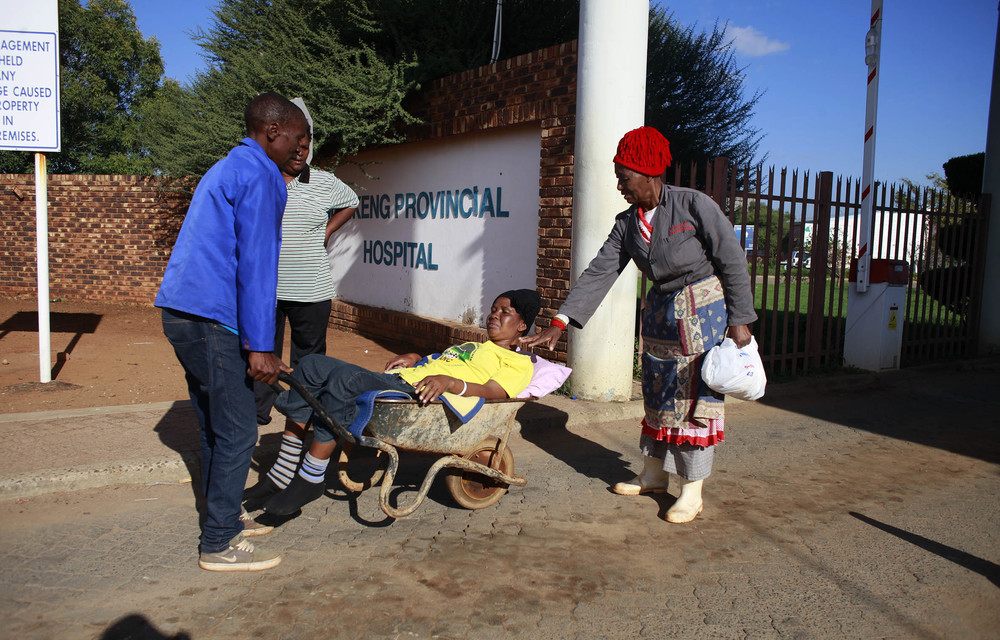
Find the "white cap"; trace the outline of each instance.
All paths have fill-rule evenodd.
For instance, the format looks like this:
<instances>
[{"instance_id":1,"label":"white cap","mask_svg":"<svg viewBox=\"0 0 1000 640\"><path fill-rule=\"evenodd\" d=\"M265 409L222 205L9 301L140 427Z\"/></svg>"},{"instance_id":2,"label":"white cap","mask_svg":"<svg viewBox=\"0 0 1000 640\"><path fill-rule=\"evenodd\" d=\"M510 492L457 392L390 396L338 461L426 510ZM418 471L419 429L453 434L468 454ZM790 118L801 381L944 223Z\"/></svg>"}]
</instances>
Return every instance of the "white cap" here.
<instances>
[{"instance_id":1,"label":"white cap","mask_svg":"<svg viewBox=\"0 0 1000 640\"><path fill-rule=\"evenodd\" d=\"M299 97L291 98L291 102L297 106L304 114L309 127L311 137L313 134L313 121L303 99ZM311 163L313 156L313 146L312 139L310 139L310 143L309 152L306 160L307 164Z\"/></svg>"}]
</instances>

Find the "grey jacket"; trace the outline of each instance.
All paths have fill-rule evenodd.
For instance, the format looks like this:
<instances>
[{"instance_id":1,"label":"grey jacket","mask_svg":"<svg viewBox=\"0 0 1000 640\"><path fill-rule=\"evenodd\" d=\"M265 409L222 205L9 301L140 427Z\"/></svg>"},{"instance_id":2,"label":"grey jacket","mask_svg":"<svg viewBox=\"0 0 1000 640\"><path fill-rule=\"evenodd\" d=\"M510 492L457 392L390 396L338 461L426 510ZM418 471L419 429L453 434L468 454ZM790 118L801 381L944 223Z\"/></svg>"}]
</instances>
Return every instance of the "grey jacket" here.
<instances>
[{"instance_id":1,"label":"grey jacket","mask_svg":"<svg viewBox=\"0 0 1000 640\"><path fill-rule=\"evenodd\" d=\"M753 304L753 298L745 253L738 241L732 225L712 199L696 190L664 185L654 219L651 244L647 247L639 232L636 205L617 215L611 232L601 249L571 289L559 312L569 317L571 324L581 328L586 324L629 261L634 260L638 268L662 293L671 293L714 274L721 279L727 308L729 326L748 325L757 319Z\"/></svg>"}]
</instances>

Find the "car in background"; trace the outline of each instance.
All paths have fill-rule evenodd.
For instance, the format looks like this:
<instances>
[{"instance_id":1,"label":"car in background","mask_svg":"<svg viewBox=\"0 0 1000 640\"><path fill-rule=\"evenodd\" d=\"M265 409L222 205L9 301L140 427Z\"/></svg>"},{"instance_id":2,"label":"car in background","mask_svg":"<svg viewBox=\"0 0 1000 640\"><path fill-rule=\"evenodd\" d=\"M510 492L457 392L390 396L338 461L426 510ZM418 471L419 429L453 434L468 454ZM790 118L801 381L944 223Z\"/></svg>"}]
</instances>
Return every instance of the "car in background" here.
<instances>
[{"instance_id":1,"label":"car in background","mask_svg":"<svg viewBox=\"0 0 1000 640\"><path fill-rule=\"evenodd\" d=\"M792 253L787 266L789 270L796 267L801 263L803 269L811 269L811 253L807 251L794 250Z\"/></svg>"}]
</instances>

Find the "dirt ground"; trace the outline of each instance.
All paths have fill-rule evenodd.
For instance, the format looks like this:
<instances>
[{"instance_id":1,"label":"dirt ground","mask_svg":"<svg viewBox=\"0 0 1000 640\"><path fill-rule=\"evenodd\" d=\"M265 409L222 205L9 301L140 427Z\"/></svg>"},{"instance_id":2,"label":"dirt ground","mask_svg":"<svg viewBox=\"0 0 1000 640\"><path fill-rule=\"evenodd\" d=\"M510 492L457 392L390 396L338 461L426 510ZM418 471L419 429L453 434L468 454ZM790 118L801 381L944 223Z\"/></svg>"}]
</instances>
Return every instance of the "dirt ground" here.
<instances>
[{"instance_id":1,"label":"dirt ground","mask_svg":"<svg viewBox=\"0 0 1000 640\"><path fill-rule=\"evenodd\" d=\"M151 306L73 302L50 302L51 383L40 384L37 303L35 299L0 298L0 413L14 413L162 402L188 399L182 370L162 332L159 310ZM401 347L397 345L383 345L359 336L330 329L328 336L329 354L374 369L382 367ZM288 353L286 330L285 358Z\"/></svg>"}]
</instances>

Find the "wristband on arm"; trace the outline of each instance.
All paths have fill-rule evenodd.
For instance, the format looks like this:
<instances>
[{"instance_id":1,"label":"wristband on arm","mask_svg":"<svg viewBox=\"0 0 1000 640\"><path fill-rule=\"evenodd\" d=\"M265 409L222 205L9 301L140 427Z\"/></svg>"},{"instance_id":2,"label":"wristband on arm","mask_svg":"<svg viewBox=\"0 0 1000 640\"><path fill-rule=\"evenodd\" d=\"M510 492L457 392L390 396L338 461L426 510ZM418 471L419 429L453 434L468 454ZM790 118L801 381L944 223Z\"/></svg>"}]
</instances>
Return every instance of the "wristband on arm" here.
<instances>
[{"instance_id":1,"label":"wristband on arm","mask_svg":"<svg viewBox=\"0 0 1000 640\"><path fill-rule=\"evenodd\" d=\"M553 317L550 322L550 326L555 326L561 331L563 331L568 327L565 321L557 315L557 316Z\"/></svg>"}]
</instances>

